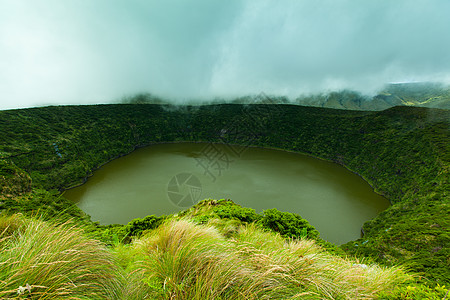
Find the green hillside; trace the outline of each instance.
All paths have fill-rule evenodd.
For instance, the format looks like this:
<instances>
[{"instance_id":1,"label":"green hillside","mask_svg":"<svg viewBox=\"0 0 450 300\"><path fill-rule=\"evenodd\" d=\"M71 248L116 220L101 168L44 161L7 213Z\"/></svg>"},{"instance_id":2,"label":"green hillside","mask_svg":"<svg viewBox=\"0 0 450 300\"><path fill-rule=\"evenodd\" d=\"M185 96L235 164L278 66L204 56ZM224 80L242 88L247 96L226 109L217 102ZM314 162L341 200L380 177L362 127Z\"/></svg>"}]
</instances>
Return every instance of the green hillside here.
<instances>
[{"instance_id":1,"label":"green hillside","mask_svg":"<svg viewBox=\"0 0 450 300\"><path fill-rule=\"evenodd\" d=\"M442 84L425 82L417 82L413 83L406 83L388 84L379 92L373 96L367 96L355 91L347 90L315 95L298 97L294 102L303 105L341 109L379 111L387 109L396 106L411 106L450 109L450 88Z\"/></svg>"},{"instance_id":2,"label":"green hillside","mask_svg":"<svg viewBox=\"0 0 450 300\"><path fill-rule=\"evenodd\" d=\"M0 111L0 159L1 193L0 208L3 214L21 212L28 215L44 214L43 219L51 221L71 218L95 238L118 247L136 247L119 241L131 242L131 229L138 223L142 225L141 231L152 227L155 222L136 222L128 226L112 226L106 228L90 222L88 217L58 192L81 183L99 166L121 155L125 155L137 148L155 143L182 141L202 141L278 148L304 153L336 162L361 175L379 192L391 200L392 206L375 218L363 225L365 236L338 249L312 236L306 236L335 254L342 256L342 252L387 266L402 265L413 273L420 284L428 284L430 288L421 285L412 287L424 295L432 292L436 284L450 284L450 252L449 220L450 110L410 107L395 107L378 112L349 111L288 105L243 105L181 106L137 104L66 106ZM311 293L312 297L331 297L354 299L354 290L343 296L332 291L306 288L291 293ZM241 224L259 224L264 229L284 235L279 226L264 226L258 217L247 219L240 218L243 212L237 208L237 214L231 218ZM193 223L214 226L214 219L207 213L196 218ZM157 293L161 278L145 273L153 292ZM305 238L302 228L297 234L288 230L284 237ZM370 298L382 291L370 288ZM178 283L171 287L176 296L177 289L183 290ZM240 230L233 229L228 237L226 231L221 233L227 238ZM400 299L409 292L404 290L397 293Z\"/></svg>"}]
</instances>

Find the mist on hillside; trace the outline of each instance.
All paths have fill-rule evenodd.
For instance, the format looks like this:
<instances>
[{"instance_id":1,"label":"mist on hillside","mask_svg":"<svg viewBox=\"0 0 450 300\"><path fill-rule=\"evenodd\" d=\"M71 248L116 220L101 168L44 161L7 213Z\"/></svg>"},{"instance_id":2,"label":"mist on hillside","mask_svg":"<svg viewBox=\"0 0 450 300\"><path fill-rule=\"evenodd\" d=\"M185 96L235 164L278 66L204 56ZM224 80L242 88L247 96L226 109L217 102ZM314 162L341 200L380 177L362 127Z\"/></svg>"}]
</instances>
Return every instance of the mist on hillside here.
<instances>
[{"instance_id":1,"label":"mist on hillside","mask_svg":"<svg viewBox=\"0 0 450 300\"><path fill-rule=\"evenodd\" d=\"M386 83L429 81L450 84L450 38L450 2L446 0L358 1L354 0L288 1L246 1L172 0L168 1L52 0L0 0L0 109L46 105L106 103L119 102L133 95L148 93L179 104L188 100L200 102L218 98L228 100L247 95L258 95L262 93L284 97L290 101L310 95L318 95L335 91L349 90L372 97L385 88Z\"/></svg>"}]
</instances>

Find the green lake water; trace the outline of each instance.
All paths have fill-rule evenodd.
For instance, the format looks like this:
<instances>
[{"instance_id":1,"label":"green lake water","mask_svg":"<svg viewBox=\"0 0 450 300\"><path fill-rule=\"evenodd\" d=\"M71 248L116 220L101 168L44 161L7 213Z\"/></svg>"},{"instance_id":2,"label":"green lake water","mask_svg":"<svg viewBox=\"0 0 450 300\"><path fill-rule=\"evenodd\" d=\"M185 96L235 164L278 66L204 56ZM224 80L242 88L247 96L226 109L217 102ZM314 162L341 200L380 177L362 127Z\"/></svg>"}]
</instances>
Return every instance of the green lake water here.
<instances>
[{"instance_id":1,"label":"green lake water","mask_svg":"<svg viewBox=\"0 0 450 300\"><path fill-rule=\"evenodd\" d=\"M374 192L370 185L357 175L336 164L300 154L276 150L201 143L176 143L154 145L139 149L126 156L116 159L97 170L84 185L68 190L64 193L65 197L76 202L80 208L102 224L126 223L135 218L153 214L158 215L175 213L188 207L202 199L230 199L243 206L253 208L258 212L272 208L299 214L319 230L323 238L338 245L360 237L360 228L364 222L374 217L389 206L388 200Z\"/></svg>"}]
</instances>

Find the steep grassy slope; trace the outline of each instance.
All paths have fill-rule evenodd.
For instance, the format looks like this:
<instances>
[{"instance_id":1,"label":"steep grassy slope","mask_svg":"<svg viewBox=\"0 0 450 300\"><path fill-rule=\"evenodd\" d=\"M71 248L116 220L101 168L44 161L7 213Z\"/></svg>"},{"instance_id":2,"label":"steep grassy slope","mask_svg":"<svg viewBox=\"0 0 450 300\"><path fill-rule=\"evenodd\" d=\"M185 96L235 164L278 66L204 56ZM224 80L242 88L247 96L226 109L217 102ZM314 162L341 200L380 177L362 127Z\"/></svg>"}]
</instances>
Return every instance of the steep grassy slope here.
<instances>
[{"instance_id":1,"label":"steep grassy slope","mask_svg":"<svg viewBox=\"0 0 450 300\"><path fill-rule=\"evenodd\" d=\"M11 180L17 174L30 174L33 189L62 189L80 183L98 166L118 156L123 155L138 147L157 142L178 141L201 141L272 147L306 153L342 164L361 175L380 193L384 194L394 205L364 226L365 235L362 239L342 246L348 252L372 257L376 261L388 264L405 263L413 270L420 273L428 280L441 283L450 281L449 271L449 185L450 141L449 128L450 112L446 110L406 107L396 107L380 112L368 112L346 111L285 105L223 105L192 107L181 107L150 105L100 105L96 106L68 106L4 111L0 112L0 154L2 158L2 175L9 183L2 186L3 191L12 190L26 190L28 181L23 179ZM23 197L40 198L25 195L19 196L3 193L2 207L20 210L29 203ZM82 215L73 207L68 211L83 220ZM47 196L59 203L64 203L64 199Z\"/></svg>"},{"instance_id":2,"label":"steep grassy slope","mask_svg":"<svg viewBox=\"0 0 450 300\"><path fill-rule=\"evenodd\" d=\"M202 225L192 218L192 210L181 217L172 216L158 225L143 232L130 243L117 243L108 249L98 241L87 236L81 228L69 222L57 224L19 215L0 216L0 298L6 299L214 299L369 299L391 290L401 284L411 282L411 278L399 268L391 268L362 264L357 261L340 257L325 251L311 239L287 240L275 233L265 230L259 225L225 218L210 217L207 224ZM195 212L198 216L223 206L219 201L204 202ZM225 201L223 207L234 207L237 212L238 207Z\"/></svg>"}]
</instances>

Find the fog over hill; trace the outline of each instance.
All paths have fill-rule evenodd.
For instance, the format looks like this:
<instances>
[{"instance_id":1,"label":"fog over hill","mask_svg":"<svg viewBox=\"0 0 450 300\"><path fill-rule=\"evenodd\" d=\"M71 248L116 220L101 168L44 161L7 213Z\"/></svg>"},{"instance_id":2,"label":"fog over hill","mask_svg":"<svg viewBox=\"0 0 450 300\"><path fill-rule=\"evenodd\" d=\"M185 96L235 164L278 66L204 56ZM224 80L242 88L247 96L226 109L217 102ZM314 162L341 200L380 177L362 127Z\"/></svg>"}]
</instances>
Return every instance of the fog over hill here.
<instances>
[{"instance_id":1,"label":"fog over hill","mask_svg":"<svg viewBox=\"0 0 450 300\"><path fill-rule=\"evenodd\" d=\"M396 106L409 106L450 109L450 87L440 83L416 82L414 83L398 83L385 85L379 92L374 95L363 94L357 91L345 89L343 90L305 95L300 96L294 99L290 99L284 96L267 94L263 92L257 94L238 97L232 99L220 98L196 100L187 100L182 102L183 105L197 105L229 103L240 104L295 104L299 105L340 109L378 111L387 109ZM119 103L138 104L173 104L173 100L157 96L150 93L140 93L121 98Z\"/></svg>"},{"instance_id":2,"label":"fog over hill","mask_svg":"<svg viewBox=\"0 0 450 300\"><path fill-rule=\"evenodd\" d=\"M266 0L262 1L238 0L223 1L193 0L144 1L140 0L121 1L101 0L0 0L0 109L45 105L105 103L119 100L124 96L147 92L175 101L212 99L217 97L227 99L263 93L288 97L292 101L306 95L327 94L334 91L351 90L373 97L388 83L421 81L450 83L450 17L450 2L446 0L402 0L358 1L354 0L284 1ZM385 98L376 98L381 104L375 106L383 106Z\"/></svg>"},{"instance_id":3,"label":"fog over hill","mask_svg":"<svg viewBox=\"0 0 450 300\"><path fill-rule=\"evenodd\" d=\"M355 91L348 90L344 90L336 92L317 94L309 96L298 97L295 102L302 105L343 109L360 110L383 110L395 106L413 106L437 108L450 109L450 87L436 83L401 83L387 85L374 96L365 95Z\"/></svg>"}]
</instances>

